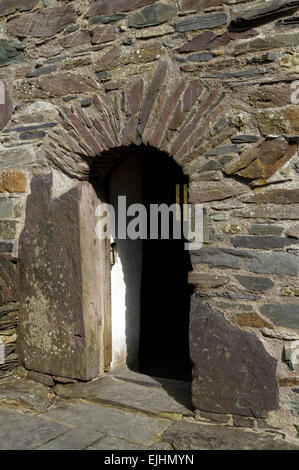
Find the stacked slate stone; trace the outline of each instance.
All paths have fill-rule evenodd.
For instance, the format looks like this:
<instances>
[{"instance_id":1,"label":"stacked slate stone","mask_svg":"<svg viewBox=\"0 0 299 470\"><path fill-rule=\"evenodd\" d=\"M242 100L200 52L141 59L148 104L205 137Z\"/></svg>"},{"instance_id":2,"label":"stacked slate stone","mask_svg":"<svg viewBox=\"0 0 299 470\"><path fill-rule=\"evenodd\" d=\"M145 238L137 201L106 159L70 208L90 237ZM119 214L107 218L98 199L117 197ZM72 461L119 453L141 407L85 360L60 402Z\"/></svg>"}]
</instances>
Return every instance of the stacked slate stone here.
<instances>
[{"instance_id":1,"label":"stacked slate stone","mask_svg":"<svg viewBox=\"0 0 299 470\"><path fill-rule=\"evenodd\" d=\"M16 301L17 293L17 280L15 262L12 258L1 256L0 259L0 349L0 379L12 374L14 369L18 364L18 356L15 352L16 342L17 337L16 328L18 324L18 309L19 305ZM4 350L4 364L3 361L3 348Z\"/></svg>"}]
</instances>

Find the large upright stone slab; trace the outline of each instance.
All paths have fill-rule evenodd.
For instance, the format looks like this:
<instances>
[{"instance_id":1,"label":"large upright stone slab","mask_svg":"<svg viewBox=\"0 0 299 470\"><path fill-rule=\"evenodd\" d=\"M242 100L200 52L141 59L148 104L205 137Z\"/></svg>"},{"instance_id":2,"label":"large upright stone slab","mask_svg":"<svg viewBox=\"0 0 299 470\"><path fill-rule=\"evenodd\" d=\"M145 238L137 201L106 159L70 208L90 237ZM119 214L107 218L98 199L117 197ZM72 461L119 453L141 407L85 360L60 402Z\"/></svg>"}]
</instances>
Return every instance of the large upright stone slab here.
<instances>
[{"instance_id":1,"label":"large upright stone slab","mask_svg":"<svg viewBox=\"0 0 299 470\"><path fill-rule=\"evenodd\" d=\"M21 303L20 316L19 347L22 360L27 369L49 374L86 380L93 378L99 374L101 316L99 242L95 234L95 214L97 198L90 183L82 183L69 190L55 199L51 199L52 183L52 173L46 175L34 177L31 184L31 193L27 199L25 227L20 237L19 255L20 261L20 299Z\"/></svg>"},{"instance_id":2,"label":"large upright stone slab","mask_svg":"<svg viewBox=\"0 0 299 470\"><path fill-rule=\"evenodd\" d=\"M212 310L208 304L199 300L194 294L191 300L190 333L190 344L191 358L194 366L193 373L192 396L195 408L206 412L234 414L244 416L265 417L268 411L278 408L278 389L276 381L276 360L269 355L256 335L240 330L226 321L221 312Z\"/></svg>"}]
</instances>

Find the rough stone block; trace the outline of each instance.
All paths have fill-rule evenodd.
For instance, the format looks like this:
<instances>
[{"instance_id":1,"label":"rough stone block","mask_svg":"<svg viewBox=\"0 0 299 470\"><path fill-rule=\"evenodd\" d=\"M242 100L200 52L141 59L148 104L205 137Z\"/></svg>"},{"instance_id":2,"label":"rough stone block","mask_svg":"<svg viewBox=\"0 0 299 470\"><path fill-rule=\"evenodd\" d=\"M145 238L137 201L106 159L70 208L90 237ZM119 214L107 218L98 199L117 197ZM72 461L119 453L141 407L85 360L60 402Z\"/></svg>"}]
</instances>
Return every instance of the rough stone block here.
<instances>
[{"instance_id":1,"label":"rough stone block","mask_svg":"<svg viewBox=\"0 0 299 470\"><path fill-rule=\"evenodd\" d=\"M177 15L178 11L176 6L163 3L164 2L156 2L152 5L150 5L137 12L130 17L129 26L136 28L140 28L158 25L167 21L171 19Z\"/></svg>"},{"instance_id":2,"label":"rough stone block","mask_svg":"<svg viewBox=\"0 0 299 470\"><path fill-rule=\"evenodd\" d=\"M192 253L191 257L192 263L203 263L207 264L211 267L238 269L241 269L259 274L272 274L297 276L299 272L299 258L294 254L278 252L269 253L257 252L252 252L243 250L224 248L208 248L204 247L200 250Z\"/></svg>"},{"instance_id":3,"label":"rough stone block","mask_svg":"<svg viewBox=\"0 0 299 470\"><path fill-rule=\"evenodd\" d=\"M261 313L268 317L275 325L288 328L295 328L299 329L299 305L295 304L267 304L260 307Z\"/></svg>"},{"instance_id":4,"label":"rough stone block","mask_svg":"<svg viewBox=\"0 0 299 470\"><path fill-rule=\"evenodd\" d=\"M15 238L16 234L17 225L17 221L13 220L0 220L0 238L3 239L11 240Z\"/></svg>"},{"instance_id":5,"label":"rough stone block","mask_svg":"<svg viewBox=\"0 0 299 470\"><path fill-rule=\"evenodd\" d=\"M18 193L22 193L26 191L27 182L26 180L26 176L24 172L18 171L2 171L0 174L0 193L8 191L6 192L12 193L16 192Z\"/></svg>"},{"instance_id":6,"label":"rough stone block","mask_svg":"<svg viewBox=\"0 0 299 470\"><path fill-rule=\"evenodd\" d=\"M19 18L13 19L8 23L7 30L9 35L21 37L45 37L52 36L63 30L68 25L76 22L77 16L73 4L59 7L58 6L20 16Z\"/></svg>"},{"instance_id":7,"label":"rough stone block","mask_svg":"<svg viewBox=\"0 0 299 470\"><path fill-rule=\"evenodd\" d=\"M25 368L47 374L56 375L87 380L97 376L100 369L100 331L102 327L100 289L99 241L95 233L95 212L97 205L97 198L91 185L83 183L51 201L52 175L48 175L34 177L31 184L31 193L27 198L25 227L20 237L19 252L20 262L20 298L21 302L19 339Z\"/></svg>"},{"instance_id":8,"label":"rough stone block","mask_svg":"<svg viewBox=\"0 0 299 470\"><path fill-rule=\"evenodd\" d=\"M191 305L190 328L190 344L191 358L194 365L192 391L193 403L196 409L207 412L237 414L242 416L265 417L268 411L276 409L278 405L278 390L276 380L276 360L268 354L260 340L253 334L241 330L229 324L224 318L220 312L212 310L208 304L199 300L192 296Z\"/></svg>"},{"instance_id":9,"label":"rough stone block","mask_svg":"<svg viewBox=\"0 0 299 470\"><path fill-rule=\"evenodd\" d=\"M216 13L216 14L197 16L188 17L175 24L175 29L179 32L195 31L202 29L210 29L222 26L227 22L227 13Z\"/></svg>"}]
</instances>

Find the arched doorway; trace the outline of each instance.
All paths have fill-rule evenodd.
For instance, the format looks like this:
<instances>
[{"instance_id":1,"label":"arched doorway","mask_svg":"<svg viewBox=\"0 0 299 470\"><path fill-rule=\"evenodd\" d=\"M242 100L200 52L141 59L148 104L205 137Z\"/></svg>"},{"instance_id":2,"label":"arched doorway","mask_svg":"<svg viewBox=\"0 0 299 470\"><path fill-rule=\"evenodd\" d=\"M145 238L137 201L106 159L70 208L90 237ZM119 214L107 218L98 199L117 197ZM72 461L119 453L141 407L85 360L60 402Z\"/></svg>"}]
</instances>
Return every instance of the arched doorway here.
<instances>
[{"instance_id":1,"label":"arched doorway","mask_svg":"<svg viewBox=\"0 0 299 470\"><path fill-rule=\"evenodd\" d=\"M113 206L115 213L115 238L111 238L111 316L112 352L111 371L124 367L149 375L184 380L191 380L191 366L189 348L189 302L191 291L188 281L188 273L191 269L188 251L184 249L184 237L175 238L174 223L179 224L185 221L180 221L178 212L169 217L169 238L161 233L161 223L166 224L167 213L162 212L159 218L158 232L152 229L153 221L150 217L152 205L168 207L176 203L183 205L187 200L187 181L180 167L166 154L149 147L142 146L138 148L132 147L126 160L113 169L106 181L108 201ZM142 239L128 239L123 233L119 235L119 225L124 209L118 197L126 198L126 209L133 204L141 204L146 208L147 217ZM134 220L133 212L126 220L127 224Z\"/></svg>"}]
</instances>

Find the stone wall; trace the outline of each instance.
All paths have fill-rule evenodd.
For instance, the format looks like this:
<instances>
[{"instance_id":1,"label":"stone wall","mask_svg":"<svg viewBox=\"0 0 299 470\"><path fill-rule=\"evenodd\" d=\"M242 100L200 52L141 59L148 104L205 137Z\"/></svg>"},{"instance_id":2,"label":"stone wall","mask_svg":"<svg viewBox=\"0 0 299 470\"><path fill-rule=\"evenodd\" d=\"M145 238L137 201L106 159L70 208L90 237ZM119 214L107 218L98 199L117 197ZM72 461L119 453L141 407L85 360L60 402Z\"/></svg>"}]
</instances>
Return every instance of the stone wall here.
<instances>
[{"instance_id":1,"label":"stone wall","mask_svg":"<svg viewBox=\"0 0 299 470\"><path fill-rule=\"evenodd\" d=\"M109 150L143 144L165 151L177 161L189 177L189 200L205 206L205 245L200 251L192 253L193 270L189 280L195 287L191 311L190 336L191 357L194 364L193 400L196 409L211 416L231 414L239 424L242 417L263 419L294 434L298 410L299 285L298 280L299 201L298 116L297 94L299 74L298 1L178 0L109 0L87 1L23 0L14 7L3 1L0 6L0 78L4 86L4 104L0 104L0 252L30 260L30 245L25 254L18 251L18 240L31 207L29 201L26 217L25 206L32 178L52 174L53 186L48 207L54 219L53 208L59 198L83 184L91 177L104 174L116 160ZM50 255L48 274L55 286L55 256ZM36 310L37 326L47 315L47 308ZM39 286L47 283L43 273ZM39 247L32 248L37 260ZM29 310L23 309L25 321ZM43 347L37 339L38 352Z\"/></svg>"}]
</instances>

